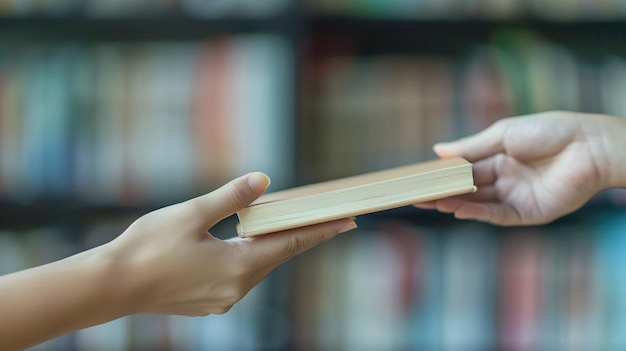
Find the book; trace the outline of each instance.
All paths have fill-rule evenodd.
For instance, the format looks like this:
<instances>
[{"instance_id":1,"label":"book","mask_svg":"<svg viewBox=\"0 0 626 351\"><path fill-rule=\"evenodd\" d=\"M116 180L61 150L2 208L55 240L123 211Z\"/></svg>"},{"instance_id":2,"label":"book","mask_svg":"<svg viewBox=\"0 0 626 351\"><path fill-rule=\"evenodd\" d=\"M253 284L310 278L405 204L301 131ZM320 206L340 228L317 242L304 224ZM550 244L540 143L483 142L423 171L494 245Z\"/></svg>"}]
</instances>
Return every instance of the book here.
<instances>
[{"instance_id":1,"label":"book","mask_svg":"<svg viewBox=\"0 0 626 351\"><path fill-rule=\"evenodd\" d=\"M432 160L404 166L317 183L302 186L263 195L248 206L236 212L239 220L238 231L239 237L249 237L367 214L475 191L472 173L472 164L461 158L449 158Z\"/></svg>"}]
</instances>

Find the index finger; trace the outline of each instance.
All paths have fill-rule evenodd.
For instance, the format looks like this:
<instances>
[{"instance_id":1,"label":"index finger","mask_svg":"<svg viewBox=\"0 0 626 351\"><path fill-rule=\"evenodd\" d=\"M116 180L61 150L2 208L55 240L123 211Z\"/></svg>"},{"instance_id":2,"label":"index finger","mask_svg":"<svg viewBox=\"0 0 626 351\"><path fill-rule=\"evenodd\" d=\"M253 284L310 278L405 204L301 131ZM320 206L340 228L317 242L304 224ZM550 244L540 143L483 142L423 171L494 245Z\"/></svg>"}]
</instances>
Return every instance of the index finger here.
<instances>
[{"instance_id":1,"label":"index finger","mask_svg":"<svg viewBox=\"0 0 626 351\"><path fill-rule=\"evenodd\" d=\"M505 150L504 143L505 132L508 127L508 119L504 119L498 121L482 131L470 136L465 137L452 142L440 143L436 144L433 148L436 154L442 158L453 157L462 157L471 162L475 162L502 152Z\"/></svg>"},{"instance_id":2,"label":"index finger","mask_svg":"<svg viewBox=\"0 0 626 351\"><path fill-rule=\"evenodd\" d=\"M273 263L283 263L300 254L332 238L338 234L357 228L355 221L351 219L344 219L335 221L319 224L309 226L251 238L235 238L230 240L238 240L251 249L245 257L250 260L251 264L261 267L269 265Z\"/></svg>"}]
</instances>

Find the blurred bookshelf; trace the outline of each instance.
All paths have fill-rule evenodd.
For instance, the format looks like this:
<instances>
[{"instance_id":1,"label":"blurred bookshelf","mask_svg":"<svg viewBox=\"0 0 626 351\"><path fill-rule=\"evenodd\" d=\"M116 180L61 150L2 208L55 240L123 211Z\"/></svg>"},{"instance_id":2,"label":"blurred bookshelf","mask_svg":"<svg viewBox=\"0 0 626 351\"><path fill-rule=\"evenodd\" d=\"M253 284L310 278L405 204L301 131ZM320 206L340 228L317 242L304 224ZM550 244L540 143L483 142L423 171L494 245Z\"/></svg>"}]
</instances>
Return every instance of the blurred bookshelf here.
<instances>
[{"instance_id":1,"label":"blurred bookshelf","mask_svg":"<svg viewBox=\"0 0 626 351\"><path fill-rule=\"evenodd\" d=\"M272 176L272 190L434 158L432 144L478 131L501 117L552 110L568 110L626 116L626 41L626 8L620 2L488 0L301 1L282 0L76 1L0 0L0 274L58 259L113 239L142 213L206 192L247 171L263 170ZM626 192L617 190L604 192L580 210L545 227L505 228L456 220L449 215L406 208L360 217L358 231L332 240L282 266L225 315L195 318L132 316L53 340L32 350L497 350L592 350L625 348L626 286L620 276L626 255ZM234 235L234 220L230 217L211 232L221 238Z\"/></svg>"}]
</instances>

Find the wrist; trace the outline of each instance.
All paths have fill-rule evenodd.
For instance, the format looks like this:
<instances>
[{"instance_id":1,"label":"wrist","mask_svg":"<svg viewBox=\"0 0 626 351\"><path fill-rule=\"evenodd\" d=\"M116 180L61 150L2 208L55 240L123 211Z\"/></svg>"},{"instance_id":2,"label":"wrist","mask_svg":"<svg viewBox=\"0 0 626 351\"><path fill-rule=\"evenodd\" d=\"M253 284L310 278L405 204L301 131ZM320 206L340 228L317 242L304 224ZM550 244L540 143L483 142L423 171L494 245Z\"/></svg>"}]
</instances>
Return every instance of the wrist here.
<instances>
[{"instance_id":1,"label":"wrist","mask_svg":"<svg viewBox=\"0 0 626 351\"><path fill-rule=\"evenodd\" d=\"M104 280L111 281L113 285L111 295L115 297L117 305L120 306L123 315L128 315L144 313L156 313L154 307L157 293L164 279L159 275L163 270L156 267L157 263L153 258L153 254L136 246L137 242L130 242L123 240L114 240L102 247L107 267L105 271L107 276Z\"/></svg>"},{"instance_id":2,"label":"wrist","mask_svg":"<svg viewBox=\"0 0 626 351\"><path fill-rule=\"evenodd\" d=\"M115 249L111 243L109 243L85 252L88 256L86 264L93 267L94 282L101 294L101 301L106 301L106 305L110 307L111 319L114 319L137 313L136 309L138 298L136 283L130 273L129 265L117 255Z\"/></svg>"},{"instance_id":3,"label":"wrist","mask_svg":"<svg viewBox=\"0 0 626 351\"><path fill-rule=\"evenodd\" d=\"M626 187L626 119L609 116L601 115L596 118L585 125L590 149L595 158L596 166L600 175L600 184L601 190L611 188Z\"/></svg>"},{"instance_id":4,"label":"wrist","mask_svg":"<svg viewBox=\"0 0 626 351\"><path fill-rule=\"evenodd\" d=\"M604 145L608 168L607 173L608 174L607 187L611 188L622 187L626 187L626 118L610 117L604 117L608 120L605 126L605 132Z\"/></svg>"}]
</instances>

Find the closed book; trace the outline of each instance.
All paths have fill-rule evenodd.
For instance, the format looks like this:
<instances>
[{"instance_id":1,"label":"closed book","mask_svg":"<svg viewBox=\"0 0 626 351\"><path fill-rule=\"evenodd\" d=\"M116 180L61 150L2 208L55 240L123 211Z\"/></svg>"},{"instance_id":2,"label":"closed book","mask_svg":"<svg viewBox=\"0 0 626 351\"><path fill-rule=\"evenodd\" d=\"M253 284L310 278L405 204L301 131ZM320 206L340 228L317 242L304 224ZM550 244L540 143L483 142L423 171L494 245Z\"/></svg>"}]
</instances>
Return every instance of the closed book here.
<instances>
[{"instance_id":1,"label":"closed book","mask_svg":"<svg viewBox=\"0 0 626 351\"><path fill-rule=\"evenodd\" d=\"M303 186L264 195L248 206L237 212L239 223L238 231L241 238L265 234L396 208L413 204L471 192L475 190L473 180L471 163L461 158L451 158L434 160Z\"/></svg>"}]
</instances>

